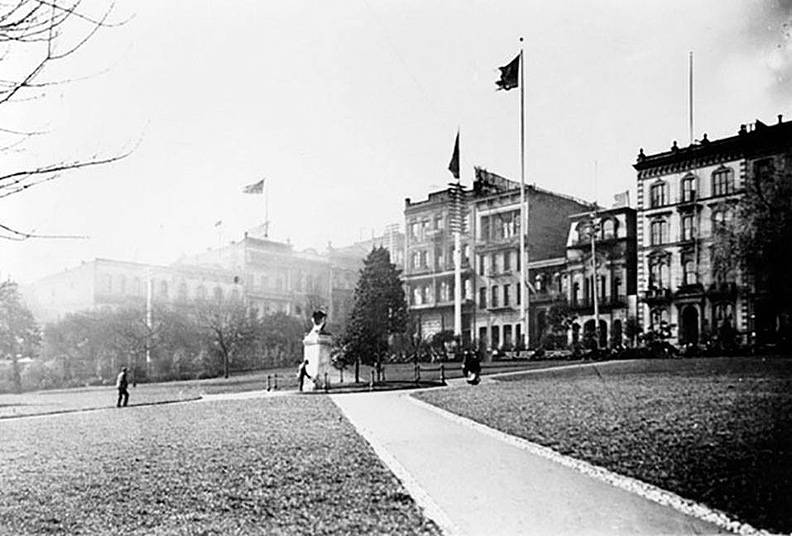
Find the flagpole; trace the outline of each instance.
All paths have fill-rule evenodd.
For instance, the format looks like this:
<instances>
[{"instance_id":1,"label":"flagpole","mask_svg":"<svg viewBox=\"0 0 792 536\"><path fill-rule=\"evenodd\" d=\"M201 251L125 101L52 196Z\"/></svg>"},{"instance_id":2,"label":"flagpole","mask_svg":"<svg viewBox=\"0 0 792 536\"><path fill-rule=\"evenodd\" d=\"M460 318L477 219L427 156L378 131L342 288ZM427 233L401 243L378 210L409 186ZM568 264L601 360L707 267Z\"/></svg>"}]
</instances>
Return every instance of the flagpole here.
<instances>
[{"instance_id":1,"label":"flagpole","mask_svg":"<svg viewBox=\"0 0 792 536\"><path fill-rule=\"evenodd\" d=\"M462 334L462 310L461 301L462 297L461 260L461 242L462 220L462 191L460 179L461 175L461 165L459 165L460 171L458 175L455 188L454 217L457 221L454 227L454 333L458 346L462 342L461 338Z\"/></svg>"},{"instance_id":2,"label":"flagpole","mask_svg":"<svg viewBox=\"0 0 792 536\"><path fill-rule=\"evenodd\" d=\"M265 223L264 221L265 229L265 238L269 238L269 192L269 182L265 177L264 182L265 209Z\"/></svg>"},{"instance_id":3,"label":"flagpole","mask_svg":"<svg viewBox=\"0 0 792 536\"><path fill-rule=\"evenodd\" d=\"M525 188L525 126L524 103L524 63L523 40L521 36L520 63L520 162L520 218L521 222L520 239L520 247L521 269L519 290L521 295L520 319L522 327L522 337L525 349L527 350L530 342L528 327L528 321L529 299L527 290L528 272L527 265L528 259L526 247L526 237L528 230L528 224Z\"/></svg>"}]
</instances>

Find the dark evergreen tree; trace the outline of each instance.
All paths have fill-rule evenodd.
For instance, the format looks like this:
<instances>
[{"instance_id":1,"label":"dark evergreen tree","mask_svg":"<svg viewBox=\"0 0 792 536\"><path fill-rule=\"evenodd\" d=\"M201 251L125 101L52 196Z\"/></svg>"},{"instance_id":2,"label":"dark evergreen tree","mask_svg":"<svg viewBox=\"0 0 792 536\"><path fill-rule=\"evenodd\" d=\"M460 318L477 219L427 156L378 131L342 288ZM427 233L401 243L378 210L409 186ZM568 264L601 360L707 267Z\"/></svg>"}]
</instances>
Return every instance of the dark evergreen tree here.
<instances>
[{"instance_id":1,"label":"dark evergreen tree","mask_svg":"<svg viewBox=\"0 0 792 536\"><path fill-rule=\"evenodd\" d=\"M400 270L391 262L389 252L385 248L379 247L372 250L365 260L355 291L353 308L342 341L344 352L343 360L347 363L381 364L383 358L388 352L391 335L400 334L406 332L408 315L404 292L400 278Z\"/></svg>"},{"instance_id":2,"label":"dark evergreen tree","mask_svg":"<svg viewBox=\"0 0 792 536\"><path fill-rule=\"evenodd\" d=\"M22 300L16 283L9 281L0 283L0 357L12 359L12 371L14 387L17 392L21 392L21 384L20 365L18 361L18 356L29 357L36 352L40 341L40 332L32 314Z\"/></svg>"}]
</instances>

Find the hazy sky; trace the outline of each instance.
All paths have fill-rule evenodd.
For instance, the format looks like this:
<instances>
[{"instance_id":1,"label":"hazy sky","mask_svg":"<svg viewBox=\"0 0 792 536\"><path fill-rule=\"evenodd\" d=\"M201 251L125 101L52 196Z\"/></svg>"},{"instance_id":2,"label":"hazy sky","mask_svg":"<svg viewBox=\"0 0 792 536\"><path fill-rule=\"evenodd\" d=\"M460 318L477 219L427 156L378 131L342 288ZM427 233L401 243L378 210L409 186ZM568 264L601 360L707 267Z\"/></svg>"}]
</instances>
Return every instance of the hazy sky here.
<instances>
[{"instance_id":1,"label":"hazy sky","mask_svg":"<svg viewBox=\"0 0 792 536\"><path fill-rule=\"evenodd\" d=\"M404 197L418 199L446 184L455 131L460 127L463 183L470 184L474 164L519 180L519 90L495 92L498 69L519 53L519 36L525 37L526 123L526 165L528 181L548 189L609 204L614 193L635 187L633 164L640 146L650 153L666 150L674 139L687 144L688 50L695 53L695 136L707 132L711 139L735 134L740 124L759 118L772 123L780 112L792 119L792 43L789 33L792 2L747 0L669 1L429 1L329 0L313 2L119 0L118 18L132 17L124 26L99 32L73 59L51 73L51 78L88 78L47 89L46 98L0 107L0 128L46 129L47 133L3 154L0 171L95 155L113 155L136 145L133 155L111 166L75 172L0 202L0 221L25 231L87 235L87 240L0 241L0 276L26 282L96 257L162 263L218 244L216 221L223 220L222 240L236 239L264 218L264 197L241 194L242 186L267 177L272 235L304 248L346 244L403 218Z\"/></svg>"}]
</instances>

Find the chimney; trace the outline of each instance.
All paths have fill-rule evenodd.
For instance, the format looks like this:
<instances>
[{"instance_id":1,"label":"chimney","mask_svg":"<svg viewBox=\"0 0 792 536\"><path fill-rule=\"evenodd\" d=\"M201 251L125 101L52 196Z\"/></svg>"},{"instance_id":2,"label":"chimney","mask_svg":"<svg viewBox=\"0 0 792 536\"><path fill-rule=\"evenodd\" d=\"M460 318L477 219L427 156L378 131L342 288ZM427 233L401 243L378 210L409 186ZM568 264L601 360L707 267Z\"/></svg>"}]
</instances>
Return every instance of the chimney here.
<instances>
[{"instance_id":1,"label":"chimney","mask_svg":"<svg viewBox=\"0 0 792 536\"><path fill-rule=\"evenodd\" d=\"M782 124L783 122L783 116L782 114L778 114L777 118L778 120L778 124Z\"/></svg>"}]
</instances>

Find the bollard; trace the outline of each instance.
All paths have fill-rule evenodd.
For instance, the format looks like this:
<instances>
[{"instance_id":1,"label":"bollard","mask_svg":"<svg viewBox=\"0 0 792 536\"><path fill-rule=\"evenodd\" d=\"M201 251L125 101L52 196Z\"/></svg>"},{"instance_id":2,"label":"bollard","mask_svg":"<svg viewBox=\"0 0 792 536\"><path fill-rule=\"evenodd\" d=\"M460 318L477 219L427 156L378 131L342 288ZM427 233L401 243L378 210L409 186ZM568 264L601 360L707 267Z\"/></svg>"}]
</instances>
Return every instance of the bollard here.
<instances>
[{"instance_id":1,"label":"bollard","mask_svg":"<svg viewBox=\"0 0 792 536\"><path fill-rule=\"evenodd\" d=\"M372 391L374 386L375 376L375 371L372 369L370 372L370 376L369 391Z\"/></svg>"},{"instance_id":2,"label":"bollard","mask_svg":"<svg viewBox=\"0 0 792 536\"><path fill-rule=\"evenodd\" d=\"M420 379L420 365L416 363L415 366L415 383L419 383Z\"/></svg>"},{"instance_id":3,"label":"bollard","mask_svg":"<svg viewBox=\"0 0 792 536\"><path fill-rule=\"evenodd\" d=\"M340 370L339 368L340 376L340 383L343 383L343 373L344 369L342 367Z\"/></svg>"},{"instance_id":4,"label":"bollard","mask_svg":"<svg viewBox=\"0 0 792 536\"><path fill-rule=\"evenodd\" d=\"M441 376L441 382L444 386L446 383L446 381L444 364L441 364L440 370Z\"/></svg>"},{"instance_id":5,"label":"bollard","mask_svg":"<svg viewBox=\"0 0 792 536\"><path fill-rule=\"evenodd\" d=\"M278 376L276 373L274 376L274 383L273 390L277 391L278 387Z\"/></svg>"},{"instance_id":6,"label":"bollard","mask_svg":"<svg viewBox=\"0 0 792 536\"><path fill-rule=\"evenodd\" d=\"M267 391L270 391L271 389L271 375L267 375Z\"/></svg>"},{"instance_id":7,"label":"bollard","mask_svg":"<svg viewBox=\"0 0 792 536\"><path fill-rule=\"evenodd\" d=\"M381 369L381 381L384 382L386 381L385 372L385 368L384 365Z\"/></svg>"},{"instance_id":8,"label":"bollard","mask_svg":"<svg viewBox=\"0 0 792 536\"><path fill-rule=\"evenodd\" d=\"M324 391L326 392L330 391L329 390L328 374L326 371L324 374Z\"/></svg>"}]
</instances>

